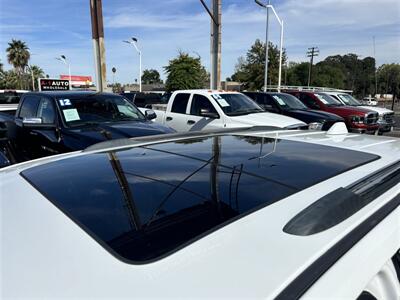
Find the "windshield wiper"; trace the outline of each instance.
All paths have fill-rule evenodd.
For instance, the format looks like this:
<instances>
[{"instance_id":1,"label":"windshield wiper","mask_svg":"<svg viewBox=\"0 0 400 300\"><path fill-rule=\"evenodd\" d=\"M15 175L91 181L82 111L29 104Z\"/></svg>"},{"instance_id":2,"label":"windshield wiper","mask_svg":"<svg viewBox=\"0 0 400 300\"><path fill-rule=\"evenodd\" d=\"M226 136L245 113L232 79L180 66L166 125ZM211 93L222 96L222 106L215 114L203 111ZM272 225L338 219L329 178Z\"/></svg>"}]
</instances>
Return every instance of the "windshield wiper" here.
<instances>
[{"instance_id":1,"label":"windshield wiper","mask_svg":"<svg viewBox=\"0 0 400 300\"><path fill-rule=\"evenodd\" d=\"M76 124L71 125L71 127L75 127L88 126L98 126L100 122L88 121L87 122L83 122Z\"/></svg>"}]
</instances>

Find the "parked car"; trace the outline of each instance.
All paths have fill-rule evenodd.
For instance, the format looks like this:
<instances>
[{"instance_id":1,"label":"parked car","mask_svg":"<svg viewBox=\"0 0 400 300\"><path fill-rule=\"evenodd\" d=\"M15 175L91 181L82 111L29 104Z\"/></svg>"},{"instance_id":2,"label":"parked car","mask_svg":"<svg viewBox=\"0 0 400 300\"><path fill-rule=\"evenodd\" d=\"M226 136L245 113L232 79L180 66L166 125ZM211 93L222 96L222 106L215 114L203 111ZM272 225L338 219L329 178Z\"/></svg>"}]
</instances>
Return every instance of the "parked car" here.
<instances>
[{"instance_id":1,"label":"parked car","mask_svg":"<svg viewBox=\"0 0 400 300\"><path fill-rule=\"evenodd\" d=\"M335 122L344 122L343 118L331 113L310 109L306 106L297 98L287 93L263 92L242 92L255 101L264 109L269 112L281 114L298 119L310 125L311 128L322 130L328 130Z\"/></svg>"},{"instance_id":2,"label":"parked car","mask_svg":"<svg viewBox=\"0 0 400 300\"><path fill-rule=\"evenodd\" d=\"M302 91L290 90L286 92L295 96L308 107L312 109L324 111L335 114L344 118L347 127L349 131L359 133L378 133L379 127L378 121L379 117L378 113L366 109L344 105L339 101L328 95L323 92L312 92Z\"/></svg>"},{"instance_id":3,"label":"parked car","mask_svg":"<svg viewBox=\"0 0 400 300\"><path fill-rule=\"evenodd\" d=\"M345 105L353 106L362 108L377 112L379 115L378 123L379 125L379 133L389 132L392 131L395 124L394 117L394 111L384 108L375 106L371 106L363 105L351 95L346 93L336 92L327 92L325 93L333 97Z\"/></svg>"},{"instance_id":4,"label":"parked car","mask_svg":"<svg viewBox=\"0 0 400 300\"><path fill-rule=\"evenodd\" d=\"M371 97L364 97L362 101L364 105L373 106L374 106L378 105L378 101L375 98Z\"/></svg>"},{"instance_id":5,"label":"parked car","mask_svg":"<svg viewBox=\"0 0 400 300\"><path fill-rule=\"evenodd\" d=\"M7 132L7 129L5 125L6 124L0 123L0 168L2 168L10 165L11 163L9 156L9 152Z\"/></svg>"},{"instance_id":6,"label":"parked car","mask_svg":"<svg viewBox=\"0 0 400 300\"><path fill-rule=\"evenodd\" d=\"M179 132L194 131L209 129L230 128L234 128L254 126L271 126L281 128L308 128L308 125L301 121L290 117L274 114L267 112L263 109L255 102L243 94L235 92L231 92L204 90L182 90L173 92L170 98L167 105L157 105L158 110L154 110L157 116L155 122L168 126Z\"/></svg>"},{"instance_id":7,"label":"parked car","mask_svg":"<svg viewBox=\"0 0 400 300\"><path fill-rule=\"evenodd\" d=\"M132 92L128 92L126 91L120 94L123 96L138 107L143 107L150 108L155 104L166 104L167 102L161 93L154 93Z\"/></svg>"},{"instance_id":8,"label":"parked car","mask_svg":"<svg viewBox=\"0 0 400 300\"><path fill-rule=\"evenodd\" d=\"M23 95L14 116L0 112L0 122L6 125L8 130L12 132L9 136L15 146L16 154L20 161L33 159L45 156L84 149L89 146L98 142L106 140L174 132L173 129L149 121L155 117L154 113L144 115L132 104L119 95L106 93L86 92L56 92L37 92L27 93Z\"/></svg>"},{"instance_id":9,"label":"parked car","mask_svg":"<svg viewBox=\"0 0 400 300\"><path fill-rule=\"evenodd\" d=\"M12 166L0 171L1 209L1 297L7 299L40 298L108 298L195 298L334 299L400 299L400 252L400 183L400 140L386 137L348 134L343 123L335 123L328 132L236 130L227 130L214 133L196 132L103 142L80 152L59 155Z\"/></svg>"},{"instance_id":10,"label":"parked car","mask_svg":"<svg viewBox=\"0 0 400 300\"><path fill-rule=\"evenodd\" d=\"M0 112L6 113L10 113L11 114L17 109L21 96L30 91L24 90L0 90Z\"/></svg>"}]
</instances>

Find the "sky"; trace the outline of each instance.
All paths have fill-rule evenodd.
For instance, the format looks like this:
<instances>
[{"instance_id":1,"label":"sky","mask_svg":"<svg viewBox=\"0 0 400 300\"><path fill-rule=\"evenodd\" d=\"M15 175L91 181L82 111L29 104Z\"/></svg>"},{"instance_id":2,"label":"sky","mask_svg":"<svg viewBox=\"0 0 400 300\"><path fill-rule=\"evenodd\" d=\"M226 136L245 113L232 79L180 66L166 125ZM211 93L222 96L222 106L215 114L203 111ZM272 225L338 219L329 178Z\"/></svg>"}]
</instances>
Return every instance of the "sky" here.
<instances>
[{"instance_id":1,"label":"sky","mask_svg":"<svg viewBox=\"0 0 400 300\"><path fill-rule=\"evenodd\" d=\"M133 36L138 39L138 45L142 51L143 69L157 69L165 79L163 67L182 50L194 56L200 56L204 66L209 70L210 42L210 19L199 0L103 0L103 9L107 71L107 81L112 82L112 67L116 67L115 82L132 83L139 75L139 58L133 46L121 42ZM373 36L375 36L377 64L392 63L400 63L400 0L270 0L284 24L284 44L289 60L298 62L307 61L306 52L308 47L317 46L321 54L314 60L317 62L330 55L356 53L362 57L373 56ZM73 75L94 75L93 43L91 37L91 30L89 0L0 0L0 59L7 70L12 67L8 65L5 51L11 38L20 39L26 42L32 54L30 64L40 65L51 78L58 78L60 74L68 74L66 66L54 58L63 54L70 62ZM239 57L244 55L256 39L265 40L266 11L251 0L222 0L222 79L231 76ZM270 24L270 40L278 45L280 28L271 13ZM209 5L212 0L205 0Z\"/></svg>"}]
</instances>

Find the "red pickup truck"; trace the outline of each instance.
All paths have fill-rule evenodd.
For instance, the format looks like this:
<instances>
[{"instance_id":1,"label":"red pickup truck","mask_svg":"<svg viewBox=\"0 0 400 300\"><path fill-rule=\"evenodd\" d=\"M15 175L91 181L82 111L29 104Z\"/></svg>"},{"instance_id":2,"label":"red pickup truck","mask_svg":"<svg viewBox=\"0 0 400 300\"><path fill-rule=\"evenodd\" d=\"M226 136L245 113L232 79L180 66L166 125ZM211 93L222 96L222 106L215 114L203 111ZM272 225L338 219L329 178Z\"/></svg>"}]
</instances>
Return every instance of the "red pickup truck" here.
<instances>
[{"instance_id":1,"label":"red pickup truck","mask_svg":"<svg viewBox=\"0 0 400 300\"><path fill-rule=\"evenodd\" d=\"M379 116L377 112L357 107L347 106L343 104L327 94L316 92L300 91L286 90L285 92L295 96L308 107L312 109L320 110L335 114L345 119L346 126L350 132L365 133L375 133L379 128L378 120Z\"/></svg>"}]
</instances>

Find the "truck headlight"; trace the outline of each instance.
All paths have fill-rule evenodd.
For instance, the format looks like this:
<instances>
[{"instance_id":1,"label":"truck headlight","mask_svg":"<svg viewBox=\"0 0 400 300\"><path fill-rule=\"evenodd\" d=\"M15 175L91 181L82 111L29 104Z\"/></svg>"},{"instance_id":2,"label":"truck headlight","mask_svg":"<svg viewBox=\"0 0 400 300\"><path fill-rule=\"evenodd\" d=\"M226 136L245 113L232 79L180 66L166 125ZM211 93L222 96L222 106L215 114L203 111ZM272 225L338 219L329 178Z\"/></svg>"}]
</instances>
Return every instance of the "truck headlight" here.
<instances>
[{"instance_id":1,"label":"truck headlight","mask_svg":"<svg viewBox=\"0 0 400 300\"><path fill-rule=\"evenodd\" d=\"M308 124L308 129L311 130L322 130L323 124L324 123L317 122L313 122Z\"/></svg>"},{"instance_id":2,"label":"truck headlight","mask_svg":"<svg viewBox=\"0 0 400 300\"><path fill-rule=\"evenodd\" d=\"M352 123L355 123L360 124L364 123L364 118L365 117L356 115L354 116L350 116L350 119Z\"/></svg>"}]
</instances>

